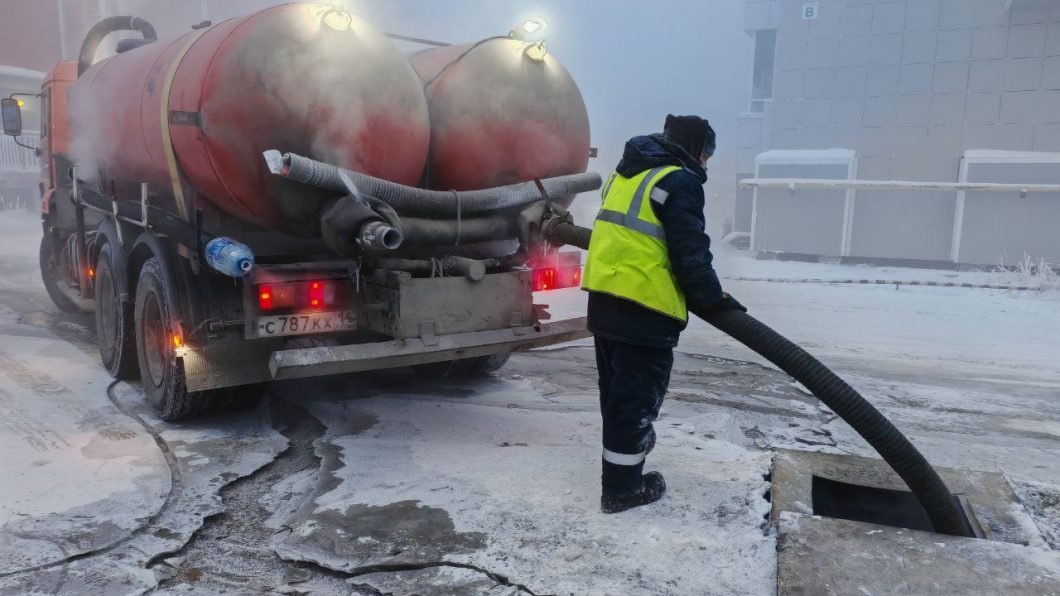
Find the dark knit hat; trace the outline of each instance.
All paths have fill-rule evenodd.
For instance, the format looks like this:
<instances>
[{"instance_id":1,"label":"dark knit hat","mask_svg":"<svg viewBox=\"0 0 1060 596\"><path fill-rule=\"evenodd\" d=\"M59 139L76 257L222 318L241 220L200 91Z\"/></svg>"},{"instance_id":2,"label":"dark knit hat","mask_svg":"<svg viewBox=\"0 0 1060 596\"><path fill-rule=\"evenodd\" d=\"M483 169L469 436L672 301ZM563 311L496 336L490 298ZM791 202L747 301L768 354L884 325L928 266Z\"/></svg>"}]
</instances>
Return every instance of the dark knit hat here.
<instances>
[{"instance_id":1,"label":"dark knit hat","mask_svg":"<svg viewBox=\"0 0 1060 596\"><path fill-rule=\"evenodd\" d=\"M675 116L671 114L667 116L664 128L664 134L675 143L687 151L694 159L698 159L702 154L713 155L716 147L716 134L707 120L697 116Z\"/></svg>"}]
</instances>

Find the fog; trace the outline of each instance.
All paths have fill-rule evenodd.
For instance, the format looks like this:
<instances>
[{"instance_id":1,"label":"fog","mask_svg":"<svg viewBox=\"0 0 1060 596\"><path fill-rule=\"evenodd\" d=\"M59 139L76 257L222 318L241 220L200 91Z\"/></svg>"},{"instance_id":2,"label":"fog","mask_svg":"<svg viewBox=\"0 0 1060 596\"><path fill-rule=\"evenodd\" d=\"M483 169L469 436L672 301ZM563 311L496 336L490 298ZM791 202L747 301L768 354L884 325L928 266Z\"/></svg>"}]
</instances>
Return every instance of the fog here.
<instances>
[{"instance_id":1,"label":"fog","mask_svg":"<svg viewBox=\"0 0 1060 596\"><path fill-rule=\"evenodd\" d=\"M571 72L585 98L592 128L592 145L599 149L599 157L590 162L590 169L606 174L614 169L628 137L660 131L666 113L702 115L710 120L719 134L718 151L711 163L708 187L708 224L712 232L720 232L724 219L731 216L735 179L734 139L737 115L748 107L753 40L743 30L743 2L739 0L670 0L654 6L653 17L647 18L644 4L625 0L498 2L478 0L457 0L441 3L428 0L336 0L331 3L342 5L383 31L454 43L471 41L507 32L527 17L544 18L548 24L548 45L551 53ZM180 33L201 20L221 20L281 2L266 0L97 0L81 2L62 0L67 31L66 57L75 57L83 30L101 15L135 14L153 21L163 39ZM583 195L576 204L576 215L583 222L593 214L599 199ZM413 51L423 46L398 42L402 50Z\"/></svg>"},{"instance_id":2,"label":"fog","mask_svg":"<svg viewBox=\"0 0 1060 596\"><path fill-rule=\"evenodd\" d=\"M753 40L743 32L743 2L739 0L669 0L655 5L650 17L643 2L594 0L579 2L544 0L529 2L484 2L480 0L454 0L443 4L426 0L399 0L386 2L355 0L351 7L370 22L387 31L446 41L463 41L505 33L524 18L540 17L549 23L548 42L550 51L569 69L585 98L592 127L592 144L599 149L599 156L589 166L605 175L616 166L626 140L633 135L660 132L666 113L702 115L710 120L719 134L719 150L711 162L708 186L708 225L715 234L721 229L723 219L732 213L732 196L735 190L735 159L734 140L737 115L748 107ZM582 221L592 210L584 196L576 213Z\"/></svg>"},{"instance_id":3,"label":"fog","mask_svg":"<svg viewBox=\"0 0 1060 596\"><path fill-rule=\"evenodd\" d=\"M654 5L656 16L646 19L644 4L630 1L591 0L576 2L553 0L508 1L456 0L442 3L425 0L328 0L345 7L383 31L459 44L506 33L527 17L544 18L549 24L547 36L550 51L571 73L585 98L592 128L591 144L600 151L589 167L605 175L616 166L624 143L631 136L659 131L667 113L707 116L719 134L718 150L711 163L708 187L708 226L716 234L732 213L735 188L735 139L737 115L747 109L751 86L752 39L743 29L743 0L670 0ZM61 57L75 59L86 30L103 17L121 14L142 16L153 23L163 39L177 36L203 20L219 21L283 2L276 0L54 0L54 5L36 0L5 0L6 13L27 15L25 19L5 18L0 30L12 55L0 57L0 64L15 64L43 71ZM592 216L599 200L586 194L576 204L576 214L583 223ZM20 21L53 28L50 34L28 35ZM403 51L415 51L423 47L397 41ZM114 38L103 49L114 48Z\"/></svg>"}]
</instances>

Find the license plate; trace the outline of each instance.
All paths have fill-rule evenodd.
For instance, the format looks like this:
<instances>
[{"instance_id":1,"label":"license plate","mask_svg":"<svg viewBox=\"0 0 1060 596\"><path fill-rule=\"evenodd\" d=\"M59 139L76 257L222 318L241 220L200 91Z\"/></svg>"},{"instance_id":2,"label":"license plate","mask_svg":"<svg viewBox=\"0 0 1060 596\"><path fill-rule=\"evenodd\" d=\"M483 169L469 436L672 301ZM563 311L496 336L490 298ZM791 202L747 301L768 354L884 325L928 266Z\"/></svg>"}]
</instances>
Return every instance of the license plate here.
<instances>
[{"instance_id":1,"label":"license plate","mask_svg":"<svg viewBox=\"0 0 1060 596\"><path fill-rule=\"evenodd\" d=\"M272 337L344 331L356 329L356 314L352 311L341 311L343 312L308 313L274 316L262 316L257 319L257 337Z\"/></svg>"}]
</instances>

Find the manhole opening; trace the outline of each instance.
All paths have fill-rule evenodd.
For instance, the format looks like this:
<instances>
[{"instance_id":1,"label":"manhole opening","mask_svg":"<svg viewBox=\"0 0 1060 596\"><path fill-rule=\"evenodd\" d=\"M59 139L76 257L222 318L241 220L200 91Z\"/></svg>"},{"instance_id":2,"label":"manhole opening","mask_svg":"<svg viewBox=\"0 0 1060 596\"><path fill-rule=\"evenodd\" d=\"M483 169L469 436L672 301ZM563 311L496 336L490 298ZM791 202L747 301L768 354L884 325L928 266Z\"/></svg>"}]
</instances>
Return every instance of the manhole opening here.
<instances>
[{"instance_id":1,"label":"manhole opening","mask_svg":"<svg viewBox=\"0 0 1060 596\"><path fill-rule=\"evenodd\" d=\"M813 513L820 516L930 532L935 532L925 509L911 492L870 487L846 483L813 475L812 480L812 497ZM969 521L977 536L982 538L982 533L974 519L969 520L967 502L955 496L953 497L965 519Z\"/></svg>"}]
</instances>

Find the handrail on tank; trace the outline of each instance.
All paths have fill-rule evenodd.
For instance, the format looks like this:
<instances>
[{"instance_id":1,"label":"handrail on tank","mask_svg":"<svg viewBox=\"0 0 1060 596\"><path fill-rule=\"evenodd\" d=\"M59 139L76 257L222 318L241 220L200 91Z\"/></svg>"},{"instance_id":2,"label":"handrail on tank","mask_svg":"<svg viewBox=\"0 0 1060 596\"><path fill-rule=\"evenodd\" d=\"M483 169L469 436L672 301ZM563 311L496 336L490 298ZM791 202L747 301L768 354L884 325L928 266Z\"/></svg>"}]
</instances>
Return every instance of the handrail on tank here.
<instances>
[{"instance_id":1,"label":"handrail on tank","mask_svg":"<svg viewBox=\"0 0 1060 596\"><path fill-rule=\"evenodd\" d=\"M116 16L103 19L90 30L83 41L78 60L78 77L82 75L95 63L98 49L103 40L110 34L123 31L134 31L139 32L145 41L157 41L157 33L154 27L147 21L139 17L127 16Z\"/></svg>"}]
</instances>

